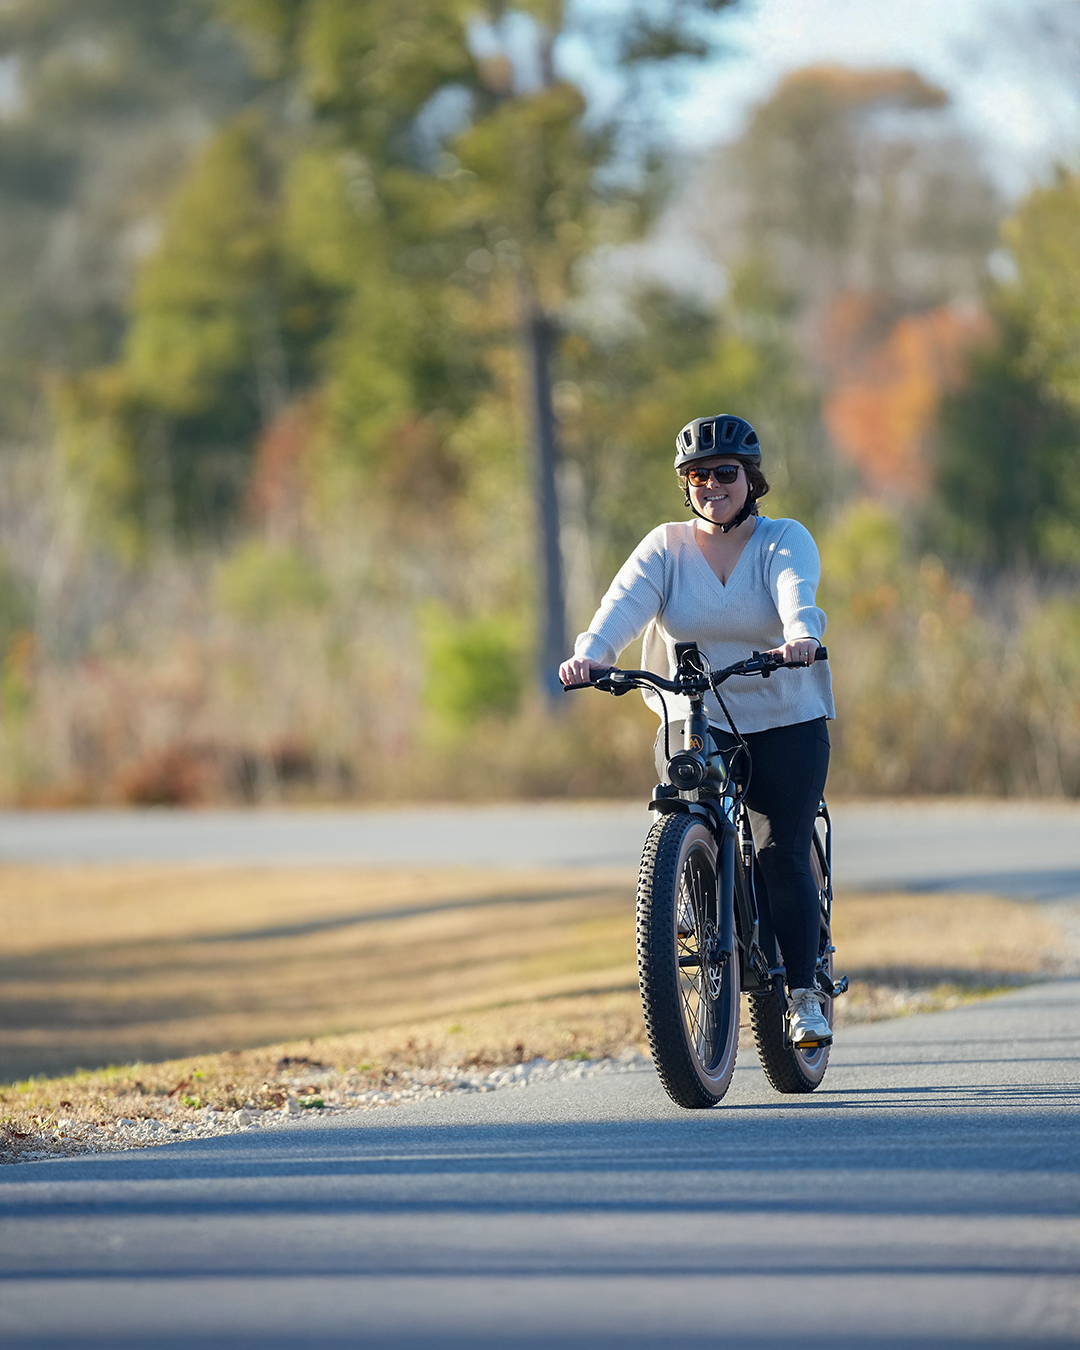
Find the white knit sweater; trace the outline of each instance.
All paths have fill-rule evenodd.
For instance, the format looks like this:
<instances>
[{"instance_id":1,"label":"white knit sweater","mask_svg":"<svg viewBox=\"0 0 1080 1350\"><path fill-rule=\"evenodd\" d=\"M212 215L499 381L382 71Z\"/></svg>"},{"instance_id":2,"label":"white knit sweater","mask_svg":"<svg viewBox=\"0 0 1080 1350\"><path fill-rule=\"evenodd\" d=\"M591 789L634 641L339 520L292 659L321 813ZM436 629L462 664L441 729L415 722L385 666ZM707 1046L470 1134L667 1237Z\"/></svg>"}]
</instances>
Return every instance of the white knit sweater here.
<instances>
[{"instance_id":1,"label":"white knit sweater","mask_svg":"<svg viewBox=\"0 0 1080 1350\"><path fill-rule=\"evenodd\" d=\"M759 518L725 586L714 573L696 542L692 520L659 525L643 540L615 577L585 633L576 638L575 654L605 665L616 664L624 648L643 631L642 667L671 679L675 671L674 643L695 640L716 670L748 656L753 649L764 651L801 638L823 639L827 619L814 600L821 569L817 549L809 532L797 520ZM835 715L828 663L816 662L812 667L779 670L770 677L733 677L720 689L739 731L753 732ZM672 721L689 716L688 699L664 694ZM726 728L726 722L713 695L705 697L709 721ZM645 691L645 700L662 719L662 708L657 694Z\"/></svg>"}]
</instances>

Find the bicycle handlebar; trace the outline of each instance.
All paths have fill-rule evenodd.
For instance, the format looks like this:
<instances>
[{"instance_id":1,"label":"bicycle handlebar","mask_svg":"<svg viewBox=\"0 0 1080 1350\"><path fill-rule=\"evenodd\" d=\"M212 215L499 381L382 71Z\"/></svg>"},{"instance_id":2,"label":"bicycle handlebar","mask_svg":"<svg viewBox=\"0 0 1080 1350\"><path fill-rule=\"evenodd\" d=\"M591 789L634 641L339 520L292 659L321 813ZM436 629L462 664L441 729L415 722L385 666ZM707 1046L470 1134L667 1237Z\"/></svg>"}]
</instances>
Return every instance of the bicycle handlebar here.
<instances>
[{"instance_id":1,"label":"bicycle handlebar","mask_svg":"<svg viewBox=\"0 0 1080 1350\"><path fill-rule=\"evenodd\" d=\"M674 680L668 680L648 671L623 670L616 667L598 667L593 670L588 681L563 686L564 692L587 688L598 688L614 694L626 693L644 683L677 694L690 694L707 692L735 675L768 677L773 671L783 668L806 668L810 663L803 661L785 661L771 653L754 652L751 656L718 672L704 672L694 675L677 675ZM828 649L820 645L815 652L815 661L828 661Z\"/></svg>"}]
</instances>

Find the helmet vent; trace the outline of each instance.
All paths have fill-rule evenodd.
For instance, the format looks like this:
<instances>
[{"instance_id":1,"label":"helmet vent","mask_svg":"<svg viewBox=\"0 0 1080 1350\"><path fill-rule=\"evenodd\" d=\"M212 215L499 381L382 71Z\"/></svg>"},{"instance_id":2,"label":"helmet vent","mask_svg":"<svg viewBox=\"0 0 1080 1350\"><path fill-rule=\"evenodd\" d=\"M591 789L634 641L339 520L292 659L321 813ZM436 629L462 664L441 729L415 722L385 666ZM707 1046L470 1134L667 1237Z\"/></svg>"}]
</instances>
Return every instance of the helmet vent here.
<instances>
[{"instance_id":1,"label":"helmet vent","mask_svg":"<svg viewBox=\"0 0 1080 1350\"><path fill-rule=\"evenodd\" d=\"M728 420L723 423L721 434L721 442L728 445L735 437L738 429L738 422L734 420Z\"/></svg>"},{"instance_id":2,"label":"helmet vent","mask_svg":"<svg viewBox=\"0 0 1080 1350\"><path fill-rule=\"evenodd\" d=\"M711 422L703 422L700 426L699 433L701 449L710 448L714 446L714 430L715 424Z\"/></svg>"},{"instance_id":3,"label":"helmet vent","mask_svg":"<svg viewBox=\"0 0 1080 1350\"><path fill-rule=\"evenodd\" d=\"M685 446L689 449L692 445L692 433L690 429L685 429L682 434L682 438Z\"/></svg>"},{"instance_id":4,"label":"helmet vent","mask_svg":"<svg viewBox=\"0 0 1080 1350\"><path fill-rule=\"evenodd\" d=\"M755 446L759 443L758 438L755 432L751 431L746 437L743 444L747 446Z\"/></svg>"}]
</instances>

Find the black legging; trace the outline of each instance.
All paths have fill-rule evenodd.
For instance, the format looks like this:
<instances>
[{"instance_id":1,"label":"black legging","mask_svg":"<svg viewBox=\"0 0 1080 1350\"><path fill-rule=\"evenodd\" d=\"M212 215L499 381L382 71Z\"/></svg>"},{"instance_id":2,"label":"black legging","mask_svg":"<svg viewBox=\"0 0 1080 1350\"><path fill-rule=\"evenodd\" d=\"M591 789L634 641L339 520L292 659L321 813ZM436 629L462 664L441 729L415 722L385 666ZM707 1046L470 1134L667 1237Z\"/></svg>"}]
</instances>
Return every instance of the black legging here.
<instances>
[{"instance_id":1,"label":"black legging","mask_svg":"<svg viewBox=\"0 0 1080 1350\"><path fill-rule=\"evenodd\" d=\"M809 988L814 986L819 934L819 902L810 864L812 833L827 774L831 750L825 717L745 735L752 761L751 783L745 799L773 928L786 969L789 988ZM713 737L726 759L737 743L731 733L712 726ZM672 723L670 743L673 752L682 747L682 723ZM663 778L663 727L657 742L657 761Z\"/></svg>"}]
</instances>

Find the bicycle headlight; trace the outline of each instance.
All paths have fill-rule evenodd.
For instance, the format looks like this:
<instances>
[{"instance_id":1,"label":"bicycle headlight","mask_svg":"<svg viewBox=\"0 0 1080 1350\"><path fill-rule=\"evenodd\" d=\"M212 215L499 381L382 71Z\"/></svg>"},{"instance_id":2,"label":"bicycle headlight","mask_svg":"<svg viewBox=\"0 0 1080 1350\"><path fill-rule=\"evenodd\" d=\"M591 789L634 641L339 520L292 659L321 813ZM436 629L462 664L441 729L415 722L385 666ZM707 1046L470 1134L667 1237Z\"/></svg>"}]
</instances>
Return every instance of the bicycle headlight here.
<instances>
[{"instance_id":1,"label":"bicycle headlight","mask_svg":"<svg viewBox=\"0 0 1080 1350\"><path fill-rule=\"evenodd\" d=\"M670 782L681 790L690 790L700 787L706 776L706 766L704 761L699 755L689 751L684 751L676 754L669 760L667 768Z\"/></svg>"}]
</instances>

